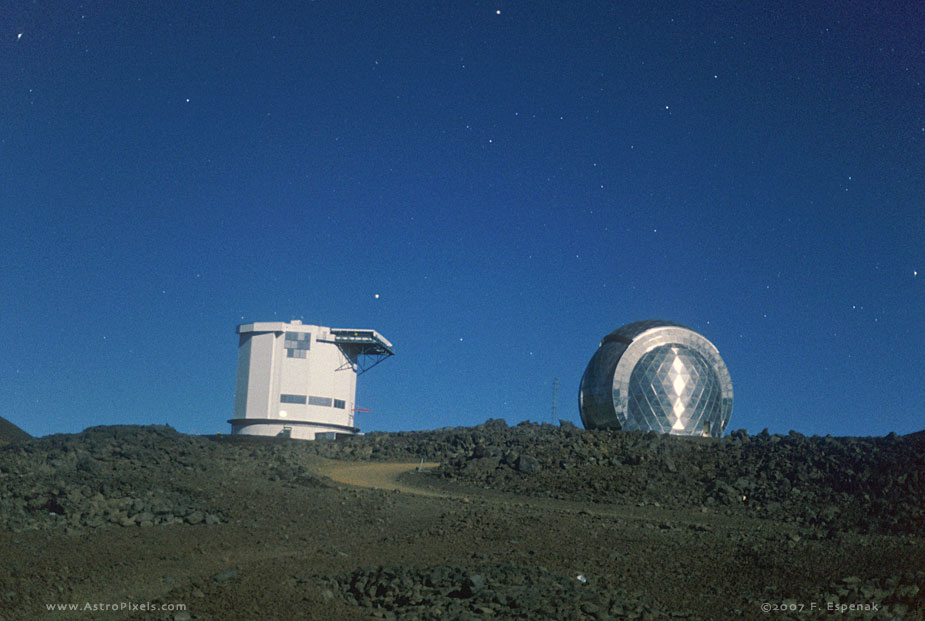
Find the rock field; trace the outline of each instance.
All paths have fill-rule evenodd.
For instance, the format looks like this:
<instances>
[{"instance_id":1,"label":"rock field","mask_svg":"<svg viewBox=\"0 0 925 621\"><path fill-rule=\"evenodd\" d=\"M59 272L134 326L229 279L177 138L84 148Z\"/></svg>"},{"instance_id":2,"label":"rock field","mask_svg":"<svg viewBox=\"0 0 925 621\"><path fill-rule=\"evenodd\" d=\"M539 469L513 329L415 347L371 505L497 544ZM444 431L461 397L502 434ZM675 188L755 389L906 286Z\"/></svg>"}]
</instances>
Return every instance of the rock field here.
<instances>
[{"instance_id":1,"label":"rock field","mask_svg":"<svg viewBox=\"0 0 925 621\"><path fill-rule=\"evenodd\" d=\"M443 477L516 493L591 502L650 504L681 508L707 507L724 512L787 521L832 530L925 533L925 434L871 438L835 437L807 437L795 432L782 436L763 433L751 437L746 431L735 431L721 439L665 436L650 432L587 432L568 424L558 426L523 423L511 428L501 420L490 420L476 427L360 436L335 443L316 443L320 455L341 459L372 459L385 460L417 458L442 462L440 472Z\"/></svg>"},{"instance_id":2,"label":"rock field","mask_svg":"<svg viewBox=\"0 0 925 621\"><path fill-rule=\"evenodd\" d=\"M507 424L491 419L480 426L420 432L382 433L318 442L220 436L188 436L162 426L95 427L78 434L16 439L0 451L0 619L66 618L205 619L309 618L332 619L619 619L822 618L833 614L864 619L923 619L925 597L925 433L874 438L811 437L733 432L723 439L679 438L648 433L587 432L570 425ZM436 469L402 475L402 489L420 489L422 494L343 487L323 475L339 462L365 463L438 462ZM88 602L107 601L183 602L183 610L145 612L129 609L62 614L42 609L49 601Z\"/></svg>"},{"instance_id":3,"label":"rock field","mask_svg":"<svg viewBox=\"0 0 925 621\"><path fill-rule=\"evenodd\" d=\"M265 472L269 480L312 477L305 466L294 466L293 455L302 448L292 443L276 447L225 446L204 438L183 435L168 427L109 426L90 428L77 435L55 435L7 446L0 454L0 525L15 532L34 529L62 528L70 532L110 525L145 527L170 524L216 524L225 521L221 509L210 505L193 489L177 484L177 476L199 467L203 461L229 469L254 451L266 455Z\"/></svg>"}]
</instances>

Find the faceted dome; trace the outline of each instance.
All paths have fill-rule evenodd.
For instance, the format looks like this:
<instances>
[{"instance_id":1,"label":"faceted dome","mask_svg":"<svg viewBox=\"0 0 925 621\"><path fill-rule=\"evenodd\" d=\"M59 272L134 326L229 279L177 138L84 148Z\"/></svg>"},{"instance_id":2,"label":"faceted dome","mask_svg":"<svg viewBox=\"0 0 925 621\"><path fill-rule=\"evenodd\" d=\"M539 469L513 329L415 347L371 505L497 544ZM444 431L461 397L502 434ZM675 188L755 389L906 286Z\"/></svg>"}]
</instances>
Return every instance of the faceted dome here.
<instances>
[{"instance_id":1,"label":"faceted dome","mask_svg":"<svg viewBox=\"0 0 925 621\"><path fill-rule=\"evenodd\" d=\"M721 436L728 422L732 407L732 385L728 372L715 347L703 336L677 323L658 320L648 320L628 324L606 336L589 363L581 382L579 404L583 423L587 429L610 428L629 430L650 430L678 435Z\"/></svg>"}]
</instances>

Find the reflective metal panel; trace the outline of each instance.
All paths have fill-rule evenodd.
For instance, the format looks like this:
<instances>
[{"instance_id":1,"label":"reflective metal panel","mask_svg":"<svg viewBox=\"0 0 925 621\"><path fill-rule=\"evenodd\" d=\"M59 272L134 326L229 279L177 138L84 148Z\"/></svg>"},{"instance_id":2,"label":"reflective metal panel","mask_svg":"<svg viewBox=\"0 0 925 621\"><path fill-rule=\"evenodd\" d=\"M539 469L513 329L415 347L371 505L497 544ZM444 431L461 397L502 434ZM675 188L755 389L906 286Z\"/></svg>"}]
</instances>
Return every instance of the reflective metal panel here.
<instances>
[{"instance_id":1,"label":"reflective metal panel","mask_svg":"<svg viewBox=\"0 0 925 621\"><path fill-rule=\"evenodd\" d=\"M579 405L583 424L589 429L608 428L652 430L678 435L722 435L731 414L733 397L731 379L716 347L701 335L677 323L658 320L648 320L628 324L606 336L589 363L581 382L579 393Z\"/></svg>"}]
</instances>

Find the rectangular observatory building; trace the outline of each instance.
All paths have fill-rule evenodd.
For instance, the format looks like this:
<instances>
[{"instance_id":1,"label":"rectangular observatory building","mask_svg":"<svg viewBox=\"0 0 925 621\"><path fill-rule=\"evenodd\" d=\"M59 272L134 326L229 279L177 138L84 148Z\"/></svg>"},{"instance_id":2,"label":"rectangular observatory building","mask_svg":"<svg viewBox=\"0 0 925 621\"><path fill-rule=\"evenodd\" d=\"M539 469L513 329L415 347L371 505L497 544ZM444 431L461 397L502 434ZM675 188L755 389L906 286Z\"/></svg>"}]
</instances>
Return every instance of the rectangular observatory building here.
<instances>
[{"instance_id":1,"label":"rectangular observatory building","mask_svg":"<svg viewBox=\"0 0 925 621\"><path fill-rule=\"evenodd\" d=\"M314 439L319 434L358 433L354 420L357 376L393 354L392 345L374 330L340 329L304 324L297 320L290 322L263 322L238 325L239 342L236 389L233 418L228 421L232 427L232 434L291 437L301 439Z\"/></svg>"}]
</instances>

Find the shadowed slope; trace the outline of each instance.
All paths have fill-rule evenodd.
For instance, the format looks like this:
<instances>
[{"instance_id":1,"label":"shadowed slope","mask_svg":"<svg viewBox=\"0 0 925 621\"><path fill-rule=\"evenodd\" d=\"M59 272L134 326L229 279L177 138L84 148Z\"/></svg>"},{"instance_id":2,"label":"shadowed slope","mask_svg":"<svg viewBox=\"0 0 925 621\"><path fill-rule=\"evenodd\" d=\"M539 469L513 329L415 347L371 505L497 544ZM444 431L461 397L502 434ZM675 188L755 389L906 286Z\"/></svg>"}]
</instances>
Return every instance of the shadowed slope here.
<instances>
[{"instance_id":1,"label":"shadowed slope","mask_svg":"<svg viewBox=\"0 0 925 621\"><path fill-rule=\"evenodd\" d=\"M0 417L0 446L4 446L16 442L28 440L32 438L32 436L4 418Z\"/></svg>"}]
</instances>

